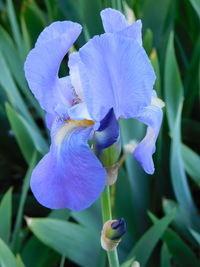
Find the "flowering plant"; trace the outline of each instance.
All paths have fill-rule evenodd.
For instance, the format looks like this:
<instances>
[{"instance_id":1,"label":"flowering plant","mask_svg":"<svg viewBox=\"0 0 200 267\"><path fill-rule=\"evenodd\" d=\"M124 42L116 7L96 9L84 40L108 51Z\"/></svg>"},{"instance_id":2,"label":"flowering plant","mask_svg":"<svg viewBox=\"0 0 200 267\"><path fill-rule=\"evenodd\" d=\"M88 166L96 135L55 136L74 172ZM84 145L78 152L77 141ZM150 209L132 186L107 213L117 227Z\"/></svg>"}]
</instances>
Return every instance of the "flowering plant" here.
<instances>
[{"instance_id":1,"label":"flowering plant","mask_svg":"<svg viewBox=\"0 0 200 267\"><path fill-rule=\"evenodd\" d=\"M134 118L148 125L146 135L136 148L133 155L147 173L152 174L154 170L152 155L155 151L155 144L159 131L162 119L162 102L159 101L153 88L155 77L154 71L142 45L140 20L129 26L125 18L119 11L110 8L102 11L101 16L105 33L94 37L85 44L80 50L69 55L69 63L70 75L62 78L58 77L59 67L64 57L81 32L81 25L68 21L54 22L41 33L34 47L28 55L25 64L25 74L30 88L42 107L46 112L46 123L51 132L51 145L49 151L34 169L31 180L31 188L38 201L46 207L54 209L67 208L73 210L79 210L87 208L100 196L106 184L106 173L105 168L99 160L97 156L101 154L102 150L114 144L120 137L118 119ZM95 140L96 156L88 144L88 140Z\"/></svg>"}]
</instances>

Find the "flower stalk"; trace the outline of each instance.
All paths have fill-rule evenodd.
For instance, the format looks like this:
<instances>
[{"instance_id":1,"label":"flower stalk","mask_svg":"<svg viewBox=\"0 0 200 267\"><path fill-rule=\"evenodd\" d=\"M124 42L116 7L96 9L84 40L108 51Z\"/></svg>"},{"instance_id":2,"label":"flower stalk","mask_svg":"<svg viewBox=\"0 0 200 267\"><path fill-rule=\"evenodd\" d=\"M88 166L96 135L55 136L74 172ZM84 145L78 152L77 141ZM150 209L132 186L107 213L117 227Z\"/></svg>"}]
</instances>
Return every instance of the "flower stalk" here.
<instances>
[{"instance_id":1,"label":"flower stalk","mask_svg":"<svg viewBox=\"0 0 200 267\"><path fill-rule=\"evenodd\" d=\"M103 223L104 223L109 220L112 220L111 202L110 199L110 190L108 185L105 189L101 196L102 212ZM117 248L115 248L115 249L111 251L107 251L107 254L109 262L109 266L112 267L119 267L119 261L117 252Z\"/></svg>"}]
</instances>

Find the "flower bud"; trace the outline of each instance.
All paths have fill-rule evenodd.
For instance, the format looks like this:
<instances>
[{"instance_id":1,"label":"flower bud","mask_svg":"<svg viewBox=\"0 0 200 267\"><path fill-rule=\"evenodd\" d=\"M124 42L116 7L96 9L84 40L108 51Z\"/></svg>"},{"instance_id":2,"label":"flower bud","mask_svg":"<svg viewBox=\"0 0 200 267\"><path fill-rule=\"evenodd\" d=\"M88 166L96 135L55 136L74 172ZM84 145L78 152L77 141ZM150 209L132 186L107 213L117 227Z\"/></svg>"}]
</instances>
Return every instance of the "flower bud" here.
<instances>
[{"instance_id":1,"label":"flower bud","mask_svg":"<svg viewBox=\"0 0 200 267\"><path fill-rule=\"evenodd\" d=\"M121 142L119 137L117 141L118 142L116 142L110 146L106 148L101 151L98 157L99 159L102 163L104 167L108 167L112 166L118 161L120 153L121 153Z\"/></svg>"},{"instance_id":2,"label":"flower bud","mask_svg":"<svg viewBox=\"0 0 200 267\"><path fill-rule=\"evenodd\" d=\"M106 251L110 251L116 248L121 240L121 237L125 234L126 230L126 224L124 218L117 220L110 220L105 223L102 230L101 239L101 245Z\"/></svg>"},{"instance_id":3,"label":"flower bud","mask_svg":"<svg viewBox=\"0 0 200 267\"><path fill-rule=\"evenodd\" d=\"M129 140L131 141L123 146L125 147L123 147L126 154L132 154L137 146L138 144L136 140L132 139L133 140Z\"/></svg>"},{"instance_id":4,"label":"flower bud","mask_svg":"<svg viewBox=\"0 0 200 267\"><path fill-rule=\"evenodd\" d=\"M138 261L134 261L131 267L140 267L140 263Z\"/></svg>"}]
</instances>

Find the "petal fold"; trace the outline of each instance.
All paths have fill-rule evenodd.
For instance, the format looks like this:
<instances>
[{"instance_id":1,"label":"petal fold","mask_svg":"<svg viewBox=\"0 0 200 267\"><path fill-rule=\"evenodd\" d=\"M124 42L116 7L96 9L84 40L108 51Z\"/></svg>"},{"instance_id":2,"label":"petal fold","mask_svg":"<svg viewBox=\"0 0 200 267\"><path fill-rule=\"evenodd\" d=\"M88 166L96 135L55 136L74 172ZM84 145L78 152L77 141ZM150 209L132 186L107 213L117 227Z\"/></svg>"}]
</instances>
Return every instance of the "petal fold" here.
<instances>
[{"instance_id":1,"label":"petal fold","mask_svg":"<svg viewBox=\"0 0 200 267\"><path fill-rule=\"evenodd\" d=\"M30 52L27 57L24 68L27 81L31 90L39 102L43 109L50 113L54 113L54 109L58 103L65 105L71 100L67 98L68 92L72 93L72 89L71 82L69 78L65 79L59 79L58 74L59 68L62 60L68 51L79 35L82 29L79 24L67 21L61 22L54 22L49 26L45 28L38 38L35 47Z\"/></svg>"},{"instance_id":2,"label":"petal fold","mask_svg":"<svg viewBox=\"0 0 200 267\"><path fill-rule=\"evenodd\" d=\"M66 124L57 122L58 125L52 129L52 144L49 152L39 163L34 170L31 179L31 188L34 195L41 204L49 208L54 209L68 208L75 211L84 209L91 205L101 194L105 186L106 173L100 162L93 153L87 143L88 138L90 135L92 128L90 121L81 121L77 122L71 121Z\"/></svg>"},{"instance_id":3,"label":"petal fold","mask_svg":"<svg viewBox=\"0 0 200 267\"><path fill-rule=\"evenodd\" d=\"M135 118L146 124L148 126L147 128L146 135L143 140L139 143L135 149L133 154L135 158L141 165L146 173L151 174L155 173L154 172L154 165L153 161L152 156L154 153L156 148L155 145L156 141L161 125L163 115L162 114L162 109L159 107L155 105L151 105L149 106L144 108Z\"/></svg>"}]
</instances>

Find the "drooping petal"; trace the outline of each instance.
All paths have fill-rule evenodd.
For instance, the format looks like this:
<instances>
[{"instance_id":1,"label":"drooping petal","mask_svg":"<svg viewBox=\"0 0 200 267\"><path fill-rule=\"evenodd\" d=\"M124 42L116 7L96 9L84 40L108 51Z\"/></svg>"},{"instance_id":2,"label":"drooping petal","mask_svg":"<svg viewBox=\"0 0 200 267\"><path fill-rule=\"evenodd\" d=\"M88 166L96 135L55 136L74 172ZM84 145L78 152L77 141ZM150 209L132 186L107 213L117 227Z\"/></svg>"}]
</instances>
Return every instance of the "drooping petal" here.
<instances>
[{"instance_id":1,"label":"drooping petal","mask_svg":"<svg viewBox=\"0 0 200 267\"><path fill-rule=\"evenodd\" d=\"M133 154L136 159L141 165L145 171L145 172L149 174L153 174L154 172L154 165L153 161L152 156L155 151L156 147L155 146L156 141L160 128L162 120L162 109L159 107L155 105L151 105L149 106L144 108L135 118L146 124L148 126L147 128L146 135L143 140L139 143L135 149Z\"/></svg>"},{"instance_id":2,"label":"drooping petal","mask_svg":"<svg viewBox=\"0 0 200 267\"><path fill-rule=\"evenodd\" d=\"M143 48L134 40L117 34L109 34L107 33L100 36L96 36L80 49L79 53L82 63L80 66L81 77L84 94L89 113L94 121L99 121L104 118L110 109L113 108L116 118L127 118L134 117L141 109L143 107L150 105L152 90L155 79L155 75L150 62Z\"/></svg>"},{"instance_id":3,"label":"drooping petal","mask_svg":"<svg viewBox=\"0 0 200 267\"><path fill-rule=\"evenodd\" d=\"M28 55L24 66L26 79L27 79L29 86L35 96L43 109L50 113L54 113L54 109L58 103L66 105L71 100L67 98L72 92L71 82L69 78L63 79L58 79L58 73L61 62L63 58L68 51L79 35L81 31L81 27L79 24L67 21L61 22L54 22L41 33L36 43L35 48L32 49Z\"/></svg>"},{"instance_id":4,"label":"drooping petal","mask_svg":"<svg viewBox=\"0 0 200 267\"><path fill-rule=\"evenodd\" d=\"M52 132L52 144L49 152L39 163L34 170L31 179L31 188L35 196L40 203L48 208L55 209L67 208L75 211L87 208L89 206L99 197L103 190L105 185L106 173L101 164L91 150L87 143L88 138L92 129L92 121L69 121L68 123L58 122L60 126L53 127Z\"/></svg>"},{"instance_id":5,"label":"drooping petal","mask_svg":"<svg viewBox=\"0 0 200 267\"><path fill-rule=\"evenodd\" d=\"M142 45L142 34L141 36L142 25L141 20L137 20L136 22L131 25L129 25L124 15L120 12L114 9L108 8L101 11L101 16L103 25L105 32L110 33L118 33L127 37L133 38L135 40L141 45Z\"/></svg>"}]
</instances>

